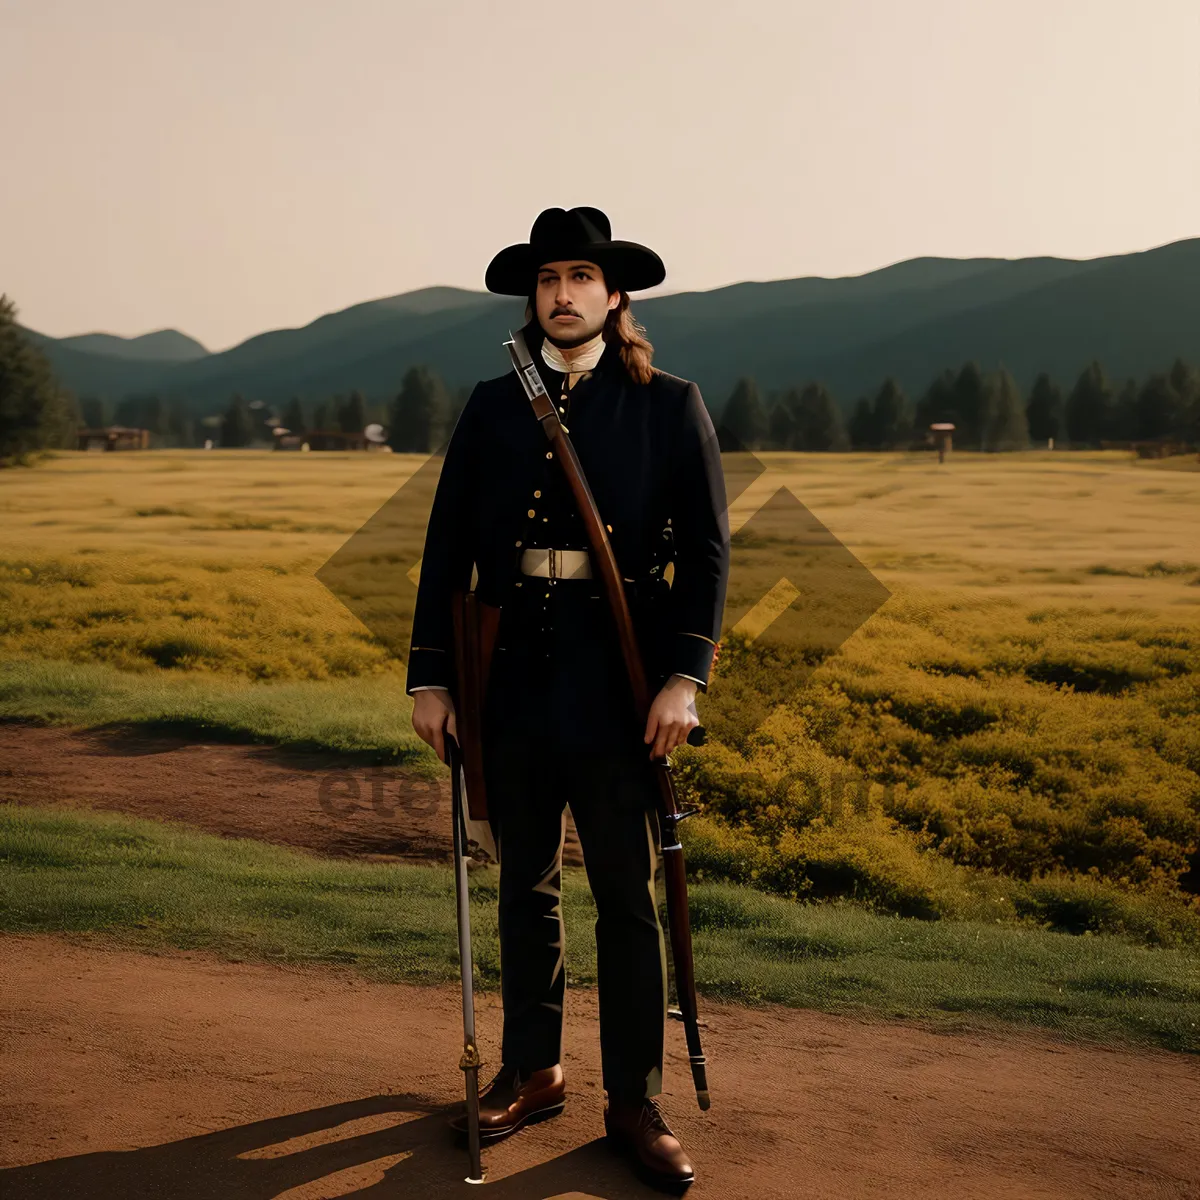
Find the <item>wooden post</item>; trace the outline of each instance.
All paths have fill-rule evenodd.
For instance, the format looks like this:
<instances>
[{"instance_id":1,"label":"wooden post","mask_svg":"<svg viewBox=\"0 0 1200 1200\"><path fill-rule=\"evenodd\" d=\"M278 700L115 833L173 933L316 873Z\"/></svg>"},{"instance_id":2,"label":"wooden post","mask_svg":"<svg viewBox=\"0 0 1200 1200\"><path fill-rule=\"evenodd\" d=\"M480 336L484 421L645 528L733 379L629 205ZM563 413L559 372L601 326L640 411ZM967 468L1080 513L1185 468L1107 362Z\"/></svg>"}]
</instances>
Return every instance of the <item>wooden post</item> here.
<instances>
[{"instance_id":1,"label":"wooden post","mask_svg":"<svg viewBox=\"0 0 1200 1200\"><path fill-rule=\"evenodd\" d=\"M937 442L939 463L943 463L947 454L952 449L952 434L956 426L951 423L934 423L929 426Z\"/></svg>"}]
</instances>

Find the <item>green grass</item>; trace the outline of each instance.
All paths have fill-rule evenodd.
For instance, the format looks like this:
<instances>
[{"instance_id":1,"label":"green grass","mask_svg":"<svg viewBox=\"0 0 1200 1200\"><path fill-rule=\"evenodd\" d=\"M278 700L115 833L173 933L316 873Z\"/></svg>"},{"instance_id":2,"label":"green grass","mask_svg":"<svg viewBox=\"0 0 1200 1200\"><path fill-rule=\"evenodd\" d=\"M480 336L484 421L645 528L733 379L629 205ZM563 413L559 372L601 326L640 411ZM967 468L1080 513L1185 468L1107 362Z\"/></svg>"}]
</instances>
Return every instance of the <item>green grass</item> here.
<instances>
[{"instance_id":1,"label":"green grass","mask_svg":"<svg viewBox=\"0 0 1200 1200\"><path fill-rule=\"evenodd\" d=\"M0 929L10 933L53 932L95 936L130 947L203 949L231 958L298 964L345 964L373 979L424 983L454 982L458 972L453 876L449 868L346 863L253 842L198 834L173 825L110 815L0 806ZM1004 1025L1036 1026L1069 1037L1200 1052L1200 955L1187 949L1146 948L1120 936L1065 934L980 921L926 921L874 913L848 902L798 903L727 883L697 883L690 890L698 988L702 996L749 1004L771 1002L834 1012L924 1020L946 1030ZM582 869L566 869L563 892L569 983L595 983L594 906ZM472 875L472 926L478 987L489 991L499 986L499 958L495 916L498 875L493 867Z\"/></svg>"},{"instance_id":2,"label":"green grass","mask_svg":"<svg viewBox=\"0 0 1200 1200\"><path fill-rule=\"evenodd\" d=\"M935 796L950 811L941 819L959 823L959 838L978 848L980 823L995 822L986 793L972 792L961 778L955 784L963 798L954 810L928 780L920 788L872 789L865 812L855 813L850 802L865 795L845 788L842 813L830 812L830 773L839 764L797 739L795 724L774 719L760 729L757 760L748 762L720 745L676 753L676 787L685 806L696 805L705 814L680 826L691 870L705 880L725 880L794 898L827 899L843 896L897 915L935 919L1032 922L1067 932L1122 933L1148 945L1200 945L1200 906L1164 887L1152 890L1055 868L1021 879L984 863L964 864L928 849L933 836L907 827L900 817L911 811L908 824L921 827L921 797ZM59 723L74 727L129 726L335 753L347 763L396 763L430 780L444 776L445 768L410 728L410 701L397 674L383 673L360 679L271 684L211 674L155 672L136 676L101 663L76 664L29 658L0 663L0 719ZM807 761L808 771L780 776L776 753L787 763Z\"/></svg>"},{"instance_id":3,"label":"green grass","mask_svg":"<svg viewBox=\"0 0 1200 1200\"><path fill-rule=\"evenodd\" d=\"M727 612L744 614L784 579L800 593L784 616L756 632L728 633L700 712L710 743L677 752L681 798L706 813L706 874L801 900L845 896L906 916L1050 921L1061 929L1122 930L1167 946L1200 931L1200 555L1194 544L1200 473L1114 453L955 454L940 467L930 454L763 454L766 471L739 495L737 456L727 456L735 547ZM419 456L166 451L121 455L61 453L35 470L9 472L0 504L7 539L0 563L0 716L82 725L132 724L336 751L366 760L403 762L427 777L445 771L410 728L402 654L435 469ZM891 594L859 625L854 588L839 593L852 554ZM797 500L841 545L797 535ZM377 640L325 584L331 557L339 561L335 589L387 639ZM846 785L866 788L863 812L837 812ZM344 551L353 532L377 530Z\"/></svg>"},{"instance_id":4,"label":"green grass","mask_svg":"<svg viewBox=\"0 0 1200 1200\"><path fill-rule=\"evenodd\" d=\"M411 727L411 698L405 694L403 672L390 671L360 678L270 683L220 675L183 672L128 673L102 663L75 663L26 657L0 662L0 720L28 721L82 728L122 726L165 732L187 733L217 739L262 742L298 750L323 750L343 755L350 761L403 764L426 776L445 769Z\"/></svg>"}]
</instances>

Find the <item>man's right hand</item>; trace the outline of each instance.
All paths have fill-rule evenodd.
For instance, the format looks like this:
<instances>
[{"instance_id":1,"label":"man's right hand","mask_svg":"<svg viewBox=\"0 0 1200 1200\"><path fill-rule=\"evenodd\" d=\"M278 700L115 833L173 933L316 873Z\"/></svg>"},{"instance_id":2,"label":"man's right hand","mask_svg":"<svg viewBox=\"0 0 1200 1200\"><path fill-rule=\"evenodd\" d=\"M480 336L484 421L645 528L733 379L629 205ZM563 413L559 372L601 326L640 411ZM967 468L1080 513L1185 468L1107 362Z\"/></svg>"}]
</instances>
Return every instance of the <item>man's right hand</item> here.
<instances>
[{"instance_id":1,"label":"man's right hand","mask_svg":"<svg viewBox=\"0 0 1200 1200\"><path fill-rule=\"evenodd\" d=\"M457 728L453 701L448 690L439 688L414 691L412 722L415 732L434 749L441 761L448 764L444 734L447 730L457 741Z\"/></svg>"}]
</instances>

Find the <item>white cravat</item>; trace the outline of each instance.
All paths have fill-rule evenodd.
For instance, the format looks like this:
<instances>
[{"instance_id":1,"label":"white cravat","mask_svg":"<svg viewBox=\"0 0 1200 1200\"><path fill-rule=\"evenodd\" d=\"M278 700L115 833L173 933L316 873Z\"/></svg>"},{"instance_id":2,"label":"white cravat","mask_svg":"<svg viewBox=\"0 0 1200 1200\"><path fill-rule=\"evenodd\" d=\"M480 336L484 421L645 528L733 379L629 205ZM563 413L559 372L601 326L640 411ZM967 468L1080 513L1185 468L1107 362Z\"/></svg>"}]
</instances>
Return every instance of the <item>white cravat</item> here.
<instances>
[{"instance_id":1,"label":"white cravat","mask_svg":"<svg viewBox=\"0 0 1200 1200\"><path fill-rule=\"evenodd\" d=\"M544 338L542 344L542 355L544 360L553 370L563 373L578 373L593 369L603 353L606 345L602 330L589 342L583 344L568 362L559 349L548 338Z\"/></svg>"}]
</instances>

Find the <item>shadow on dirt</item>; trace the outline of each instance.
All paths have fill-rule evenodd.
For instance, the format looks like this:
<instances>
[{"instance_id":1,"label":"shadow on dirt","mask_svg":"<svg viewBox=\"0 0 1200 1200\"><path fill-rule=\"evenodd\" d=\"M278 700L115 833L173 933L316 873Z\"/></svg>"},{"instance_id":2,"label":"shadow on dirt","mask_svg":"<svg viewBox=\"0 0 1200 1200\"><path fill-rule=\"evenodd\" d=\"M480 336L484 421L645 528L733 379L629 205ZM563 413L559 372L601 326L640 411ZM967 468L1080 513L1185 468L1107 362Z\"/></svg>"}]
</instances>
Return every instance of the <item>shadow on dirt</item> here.
<instances>
[{"instance_id":1,"label":"shadow on dirt","mask_svg":"<svg viewBox=\"0 0 1200 1200\"><path fill-rule=\"evenodd\" d=\"M137 1150L96 1152L0 1170L0 1193L8 1200L129 1200L130 1196L167 1200L285 1200L294 1190L296 1197L351 1195L358 1197L416 1197L427 1200L490 1196L503 1200L545 1200L568 1196L575 1200L632 1200L665 1194L638 1180L630 1164L599 1138L549 1161L478 1186L467 1184L468 1154L445 1124L451 1110L412 1095L388 1095L346 1102ZM404 1116L396 1123L363 1133L336 1127L391 1113Z\"/></svg>"}]
</instances>

